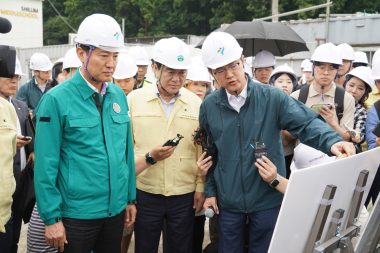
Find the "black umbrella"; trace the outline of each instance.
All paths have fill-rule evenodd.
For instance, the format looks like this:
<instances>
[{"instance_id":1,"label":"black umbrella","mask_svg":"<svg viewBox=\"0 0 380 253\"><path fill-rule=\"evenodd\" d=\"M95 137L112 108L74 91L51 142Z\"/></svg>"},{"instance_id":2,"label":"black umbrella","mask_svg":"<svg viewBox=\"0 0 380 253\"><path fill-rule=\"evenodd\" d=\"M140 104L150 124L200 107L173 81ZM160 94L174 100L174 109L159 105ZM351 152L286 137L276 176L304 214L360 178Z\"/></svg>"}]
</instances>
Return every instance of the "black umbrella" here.
<instances>
[{"instance_id":1,"label":"black umbrella","mask_svg":"<svg viewBox=\"0 0 380 253\"><path fill-rule=\"evenodd\" d=\"M250 56L254 55L261 50L266 50L277 56L283 56L291 53L303 51L309 51L304 40L293 30L288 26L282 23L275 23L258 20L256 21L236 21L229 25L218 29L215 31L223 31L232 35L236 38L243 50L243 54L246 56ZM203 40L195 47L202 48Z\"/></svg>"}]
</instances>

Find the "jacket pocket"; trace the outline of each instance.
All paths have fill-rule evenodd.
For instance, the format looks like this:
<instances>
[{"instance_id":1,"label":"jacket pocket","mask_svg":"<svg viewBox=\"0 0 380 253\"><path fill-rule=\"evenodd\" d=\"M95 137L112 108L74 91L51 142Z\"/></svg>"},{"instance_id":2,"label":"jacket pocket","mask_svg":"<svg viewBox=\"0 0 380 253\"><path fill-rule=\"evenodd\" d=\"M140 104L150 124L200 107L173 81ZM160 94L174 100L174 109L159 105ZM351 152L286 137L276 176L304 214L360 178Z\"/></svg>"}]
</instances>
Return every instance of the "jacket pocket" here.
<instances>
[{"instance_id":1,"label":"jacket pocket","mask_svg":"<svg viewBox=\"0 0 380 253\"><path fill-rule=\"evenodd\" d=\"M126 115L113 115L112 118L115 123L120 124L126 123L130 121L130 117L129 119L128 115L124 114Z\"/></svg>"},{"instance_id":2,"label":"jacket pocket","mask_svg":"<svg viewBox=\"0 0 380 253\"><path fill-rule=\"evenodd\" d=\"M81 128L81 127L85 128L89 128L97 126L99 123L99 119L97 118L86 118L82 119L69 119L69 126L73 128Z\"/></svg>"}]
</instances>

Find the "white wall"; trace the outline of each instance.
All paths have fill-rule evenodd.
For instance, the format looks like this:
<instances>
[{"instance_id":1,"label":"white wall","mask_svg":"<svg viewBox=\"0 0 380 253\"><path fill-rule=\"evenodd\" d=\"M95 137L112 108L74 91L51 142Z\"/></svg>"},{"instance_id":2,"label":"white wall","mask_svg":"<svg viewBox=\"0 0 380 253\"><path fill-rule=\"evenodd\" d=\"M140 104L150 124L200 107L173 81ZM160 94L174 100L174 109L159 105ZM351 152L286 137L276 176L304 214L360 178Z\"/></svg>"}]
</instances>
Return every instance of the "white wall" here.
<instances>
[{"instance_id":1,"label":"white wall","mask_svg":"<svg viewBox=\"0 0 380 253\"><path fill-rule=\"evenodd\" d=\"M12 29L9 33L5 34L0 34L0 43L4 45L9 45L21 48L43 47L43 21L42 4L42 0L0 0L0 16L8 19L12 24Z\"/></svg>"}]
</instances>

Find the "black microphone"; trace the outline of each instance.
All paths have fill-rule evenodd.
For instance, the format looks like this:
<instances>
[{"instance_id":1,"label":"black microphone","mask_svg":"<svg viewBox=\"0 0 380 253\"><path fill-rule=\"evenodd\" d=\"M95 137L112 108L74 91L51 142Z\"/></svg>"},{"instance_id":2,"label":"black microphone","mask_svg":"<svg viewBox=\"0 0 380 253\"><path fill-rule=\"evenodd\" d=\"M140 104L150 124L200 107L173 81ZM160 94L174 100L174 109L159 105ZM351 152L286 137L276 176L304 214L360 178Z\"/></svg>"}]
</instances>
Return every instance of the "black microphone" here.
<instances>
[{"instance_id":1,"label":"black microphone","mask_svg":"<svg viewBox=\"0 0 380 253\"><path fill-rule=\"evenodd\" d=\"M0 18L0 33L4 33L3 34L10 32L12 28L12 24L11 23L8 19L1 17Z\"/></svg>"}]
</instances>

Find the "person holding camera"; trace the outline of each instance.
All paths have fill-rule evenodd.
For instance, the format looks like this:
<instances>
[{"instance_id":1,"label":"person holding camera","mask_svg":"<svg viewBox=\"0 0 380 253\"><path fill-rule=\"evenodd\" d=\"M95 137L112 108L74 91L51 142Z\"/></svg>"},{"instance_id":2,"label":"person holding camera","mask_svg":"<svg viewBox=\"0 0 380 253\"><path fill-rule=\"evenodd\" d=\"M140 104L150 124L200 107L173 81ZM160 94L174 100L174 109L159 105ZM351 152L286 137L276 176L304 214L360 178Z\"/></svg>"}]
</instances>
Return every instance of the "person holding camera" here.
<instances>
[{"instance_id":1,"label":"person holding camera","mask_svg":"<svg viewBox=\"0 0 380 253\"><path fill-rule=\"evenodd\" d=\"M219 230L218 253L240 253L244 251L246 223L248 219L248 252L267 252L269 247L282 199L282 194L275 189L281 181L275 177L269 184L262 180L255 166L256 157L267 156L277 168L280 175L285 177L285 163L281 140L281 130L285 129L301 141L326 153L338 156L354 154L355 150L352 143L346 142L314 113L300 102L290 97L280 90L268 85L262 85L253 81L244 71L242 49L237 41L232 35L222 32L213 32L205 40L202 47L202 54L203 60L210 73L222 88L209 95L201 105L199 118L200 128L205 130L207 135L215 146L217 154L213 156L213 165L207 173L205 192L206 197L204 208L212 208L218 216Z\"/></svg>"},{"instance_id":2,"label":"person holding camera","mask_svg":"<svg viewBox=\"0 0 380 253\"><path fill-rule=\"evenodd\" d=\"M194 214L202 209L204 198L204 178L198 169L196 162L200 152L199 148L192 140L193 131L198 127L198 116L201 99L190 91L183 87L191 61L189 46L177 38L173 37L166 39L161 39L154 45L153 62L153 70L157 80L156 87L133 90L127 97L130 111L135 152L137 161L144 159L150 166L137 175L137 214L135 228L135 247L136 253L150 253L157 252L164 222L166 222L166 231L168 251L178 253L191 253L192 245ZM158 150L158 154L149 152L151 148L160 144L164 146L176 146L175 149ZM158 162L158 156L165 151L170 156Z\"/></svg>"},{"instance_id":3,"label":"person holding camera","mask_svg":"<svg viewBox=\"0 0 380 253\"><path fill-rule=\"evenodd\" d=\"M351 137L347 128L353 129L354 125L355 101L353 97L341 87L336 85L334 81L338 76L339 67L343 64L342 57L334 44L330 43L320 45L316 48L311 58L313 65L312 67L314 79L310 85L301 88L290 95L312 109L322 117L344 140L349 141Z\"/></svg>"}]
</instances>

